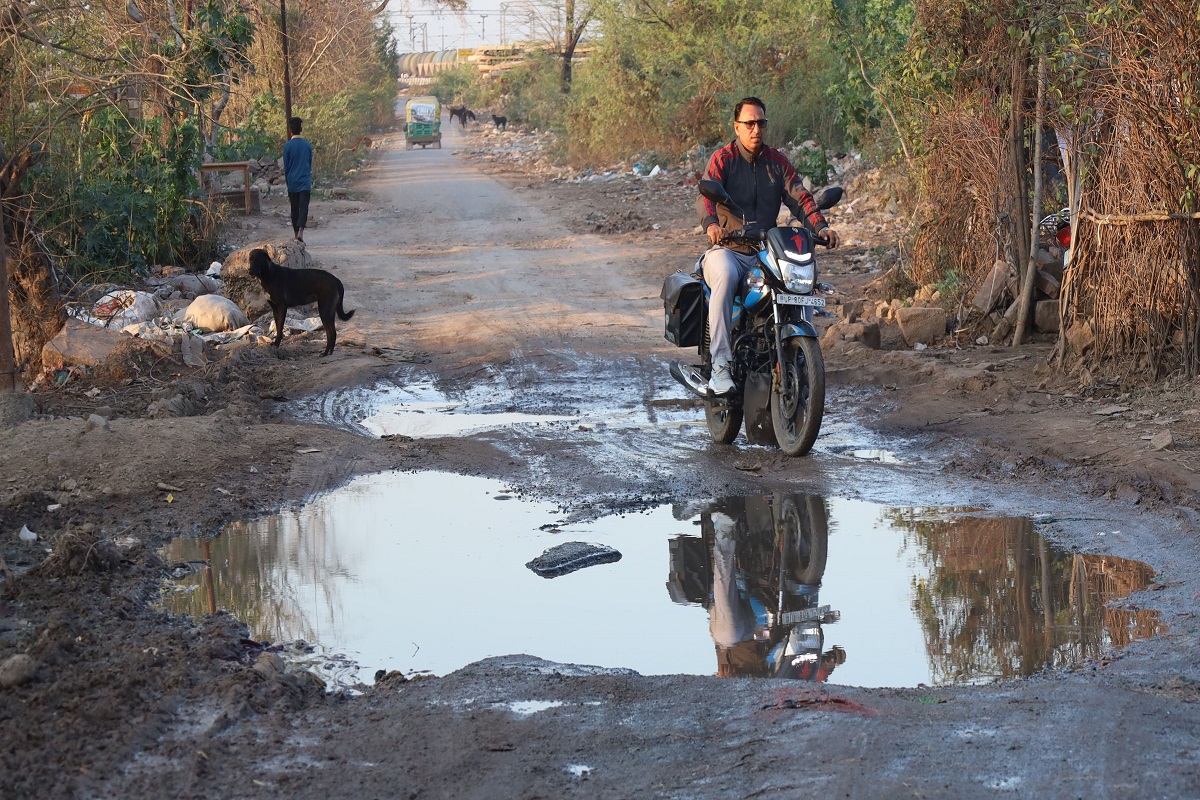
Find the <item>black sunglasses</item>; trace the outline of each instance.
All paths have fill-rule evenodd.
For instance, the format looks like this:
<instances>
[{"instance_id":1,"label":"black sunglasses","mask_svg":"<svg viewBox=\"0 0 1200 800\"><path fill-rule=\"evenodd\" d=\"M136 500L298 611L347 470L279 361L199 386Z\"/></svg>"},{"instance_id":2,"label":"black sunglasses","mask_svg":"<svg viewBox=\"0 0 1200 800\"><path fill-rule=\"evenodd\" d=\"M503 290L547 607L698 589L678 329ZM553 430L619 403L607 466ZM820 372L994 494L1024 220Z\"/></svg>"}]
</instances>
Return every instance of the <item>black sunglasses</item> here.
<instances>
[{"instance_id":1,"label":"black sunglasses","mask_svg":"<svg viewBox=\"0 0 1200 800\"><path fill-rule=\"evenodd\" d=\"M756 127L761 127L766 128L768 120L765 118L760 119L756 119L741 121L743 120L735 120L736 123L744 125L751 128Z\"/></svg>"}]
</instances>

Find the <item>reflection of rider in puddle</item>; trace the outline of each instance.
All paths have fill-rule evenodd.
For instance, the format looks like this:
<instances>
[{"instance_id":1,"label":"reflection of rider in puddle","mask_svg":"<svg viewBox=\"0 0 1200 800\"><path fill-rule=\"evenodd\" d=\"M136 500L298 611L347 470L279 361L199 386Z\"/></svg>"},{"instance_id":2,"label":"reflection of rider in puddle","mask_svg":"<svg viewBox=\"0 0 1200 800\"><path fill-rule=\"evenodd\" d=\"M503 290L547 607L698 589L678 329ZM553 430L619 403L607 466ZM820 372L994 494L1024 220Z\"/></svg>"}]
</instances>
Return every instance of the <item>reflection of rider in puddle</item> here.
<instances>
[{"instance_id":1,"label":"reflection of rider in puddle","mask_svg":"<svg viewBox=\"0 0 1200 800\"><path fill-rule=\"evenodd\" d=\"M705 514L704 528L712 534L712 591L709 599L710 629L716 648L718 676L774 677L826 681L835 667L845 661L845 650L836 646L822 653L824 638L822 625L837 621L839 613L817 605L817 592L824 569L828 530L824 505L820 498L796 494L773 498L752 498L722 503L726 510L737 513L731 503L746 504L739 515L746 523L740 536L736 519L720 510Z\"/></svg>"}]
</instances>

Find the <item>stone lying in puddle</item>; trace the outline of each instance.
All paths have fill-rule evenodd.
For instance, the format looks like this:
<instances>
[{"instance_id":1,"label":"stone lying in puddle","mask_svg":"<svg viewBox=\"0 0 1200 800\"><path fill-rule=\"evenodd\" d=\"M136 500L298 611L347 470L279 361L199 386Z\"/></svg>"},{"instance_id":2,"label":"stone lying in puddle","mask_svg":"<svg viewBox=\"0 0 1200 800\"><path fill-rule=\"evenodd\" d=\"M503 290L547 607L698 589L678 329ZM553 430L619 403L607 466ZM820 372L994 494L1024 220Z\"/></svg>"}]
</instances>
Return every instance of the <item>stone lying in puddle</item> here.
<instances>
[{"instance_id":1,"label":"stone lying in puddle","mask_svg":"<svg viewBox=\"0 0 1200 800\"><path fill-rule=\"evenodd\" d=\"M619 561L623 557L620 552L608 546L582 542L569 542L545 550L541 555L524 565L544 578L554 578L591 566Z\"/></svg>"}]
</instances>

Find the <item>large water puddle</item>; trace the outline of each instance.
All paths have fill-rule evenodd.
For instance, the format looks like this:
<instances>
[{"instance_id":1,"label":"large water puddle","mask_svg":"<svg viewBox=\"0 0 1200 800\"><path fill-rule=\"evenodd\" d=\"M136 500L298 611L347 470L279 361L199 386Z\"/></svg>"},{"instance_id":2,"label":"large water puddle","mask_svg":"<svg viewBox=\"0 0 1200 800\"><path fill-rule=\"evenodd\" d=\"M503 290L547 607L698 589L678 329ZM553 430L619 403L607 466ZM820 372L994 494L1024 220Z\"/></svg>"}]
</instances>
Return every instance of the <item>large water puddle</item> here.
<instances>
[{"instance_id":1,"label":"large water puddle","mask_svg":"<svg viewBox=\"0 0 1200 800\"><path fill-rule=\"evenodd\" d=\"M1113 602L1150 584L1154 571L1145 564L1104 556L1065 553L1048 545L1027 518L978 518L950 509L898 508L787 491L610 517L583 524L564 524L556 506L520 498L495 481L443 473L384 473L363 477L292 512L230 526L213 542L180 538L169 547L172 562L206 562L164 595L169 610L199 616L224 608L248 623L256 640L311 643L319 648L309 663L340 680L370 682L377 669L444 674L484 657L523 653L561 662L632 668L644 674L705 674L791 677L870 687L979 683L1078 664L1162 630L1156 614L1113 606ZM546 550L572 542L592 543L619 551L620 558L570 553L544 578L527 565Z\"/></svg>"}]
</instances>

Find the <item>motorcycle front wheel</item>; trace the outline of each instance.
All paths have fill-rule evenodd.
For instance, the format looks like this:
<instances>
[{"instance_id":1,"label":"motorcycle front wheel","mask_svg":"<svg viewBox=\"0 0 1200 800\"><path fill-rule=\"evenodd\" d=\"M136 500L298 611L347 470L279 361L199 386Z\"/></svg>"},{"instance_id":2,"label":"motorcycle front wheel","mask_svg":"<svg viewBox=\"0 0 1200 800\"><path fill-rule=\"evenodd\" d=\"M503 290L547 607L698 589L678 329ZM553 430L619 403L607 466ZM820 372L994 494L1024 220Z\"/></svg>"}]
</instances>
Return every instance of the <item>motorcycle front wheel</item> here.
<instances>
[{"instance_id":1,"label":"motorcycle front wheel","mask_svg":"<svg viewBox=\"0 0 1200 800\"><path fill-rule=\"evenodd\" d=\"M729 399L705 400L705 417L710 434L714 442L718 444L730 444L736 439L743 420L743 410L741 406L733 404Z\"/></svg>"},{"instance_id":2,"label":"motorcycle front wheel","mask_svg":"<svg viewBox=\"0 0 1200 800\"><path fill-rule=\"evenodd\" d=\"M819 431L823 415L825 392L825 379L823 359L818 340L808 337L796 337L783 343L780 366L780 385L771 398L772 422L780 449L789 456L803 456L811 450Z\"/></svg>"}]
</instances>

